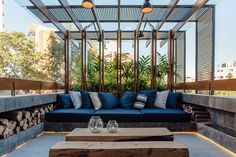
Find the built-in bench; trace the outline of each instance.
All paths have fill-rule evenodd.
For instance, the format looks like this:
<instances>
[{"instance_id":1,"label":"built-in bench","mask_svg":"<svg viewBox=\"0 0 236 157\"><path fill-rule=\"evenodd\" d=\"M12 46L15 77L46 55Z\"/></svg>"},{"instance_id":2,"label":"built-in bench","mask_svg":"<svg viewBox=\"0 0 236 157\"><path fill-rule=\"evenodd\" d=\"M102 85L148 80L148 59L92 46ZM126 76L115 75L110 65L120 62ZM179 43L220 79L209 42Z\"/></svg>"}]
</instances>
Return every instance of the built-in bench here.
<instances>
[{"instance_id":1,"label":"built-in bench","mask_svg":"<svg viewBox=\"0 0 236 157\"><path fill-rule=\"evenodd\" d=\"M153 105L147 104L144 106L148 105L143 109L125 108L124 105L119 104L115 107L111 108L103 108L96 111L93 107L89 108L83 108L73 109L75 108L68 103L72 102L69 94L59 94L57 102L58 102L60 107L52 112L46 114L45 121L46 119L45 129L48 131L70 131L77 127L86 127L89 121L92 116L100 116L102 120L106 123L110 120L115 120L119 123L120 127L147 127L145 126L154 127L159 126L166 127L172 131L191 131L195 130L195 125L191 121L191 114L183 111L181 104L182 99L180 93L169 93L167 100L167 108L165 109L153 107ZM146 94L149 102L154 103L156 96L156 91L143 91L142 93ZM130 99L131 97L128 92L127 98ZM121 101L118 100L119 103L123 103Z\"/></svg>"}]
</instances>

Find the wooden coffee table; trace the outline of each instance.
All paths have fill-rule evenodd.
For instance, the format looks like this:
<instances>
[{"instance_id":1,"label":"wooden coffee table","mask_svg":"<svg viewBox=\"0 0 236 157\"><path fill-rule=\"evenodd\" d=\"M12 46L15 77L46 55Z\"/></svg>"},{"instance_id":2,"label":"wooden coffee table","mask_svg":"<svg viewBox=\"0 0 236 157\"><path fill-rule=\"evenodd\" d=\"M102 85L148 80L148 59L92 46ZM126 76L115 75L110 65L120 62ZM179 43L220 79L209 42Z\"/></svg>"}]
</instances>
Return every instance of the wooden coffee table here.
<instances>
[{"instance_id":1,"label":"wooden coffee table","mask_svg":"<svg viewBox=\"0 0 236 157\"><path fill-rule=\"evenodd\" d=\"M134 157L171 157L175 156L182 157L189 157L189 153L188 149L182 144L178 142L173 141L174 138L172 133L168 129L164 128L119 128L117 133L109 133L105 128L99 133L91 133L89 129L85 128L76 128L70 133L66 136L66 141L62 142L59 142L50 148L49 157L70 157L75 156L82 157L80 156L93 157L121 157L125 156Z\"/></svg>"},{"instance_id":2,"label":"wooden coffee table","mask_svg":"<svg viewBox=\"0 0 236 157\"><path fill-rule=\"evenodd\" d=\"M160 141L138 142L84 142L86 141L80 142L71 141L69 142L60 142L50 148L49 157L189 157L189 153L187 148L182 144L178 142L168 141Z\"/></svg>"},{"instance_id":3,"label":"wooden coffee table","mask_svg":"<svg viewBox=\"0 0 236 157\"><path fill-rule=\"evenodd\" d=\"M104 141L102 142L108 141L112 142L119 141L165 141L173 141L174 138L172 133L166 128L119 128L117 133L109 133L105 127L100 133L91 133L89 129L85 128L77 128L67 135L66 136L66 141Z\"/></svg>"}]
</instances>

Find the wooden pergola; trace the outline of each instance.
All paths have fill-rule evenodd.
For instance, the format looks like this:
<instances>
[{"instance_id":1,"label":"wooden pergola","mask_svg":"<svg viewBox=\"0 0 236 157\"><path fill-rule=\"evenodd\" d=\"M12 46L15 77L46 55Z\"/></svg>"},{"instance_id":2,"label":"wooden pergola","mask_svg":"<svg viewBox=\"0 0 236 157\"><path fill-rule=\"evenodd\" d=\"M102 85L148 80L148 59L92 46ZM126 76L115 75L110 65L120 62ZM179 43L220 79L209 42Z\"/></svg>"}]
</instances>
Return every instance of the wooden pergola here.
<instances>
[{"instance_id":1,"label":"wooden pergola","mask_svg":"<svg viewBox=\"0 0 236 157\"><path fill-rule=\"evenodd\" d=\"M104 40L116 40L117 42L117 77L117 86L121 85L121 71L118 70L121 65L121 56L122 40L133 40L134 45L134 77L135 91L138 91L139 77L139 40L146 40L146 46L150 46L151 50L151 88L156 90L157 56L157 40L161 40L161 47L168 42L168 61L169 65L168 76L168 88L172 91L176 87L175 83L186 83L185 77L186 75L186 34L183 28L185 24L190 22L195 23L196 27L196 81L202 81L206 80L210 81L214 79L214 56L215 24L215 6L207 4L208 0L198 0L192 5L178 5L179 0L171 0L168 5L153 5L153 13L145 14L140 11L143 5L121 5L121 0L117 0L117 5L96 5L96 0L94 7L90 9L83 8L81 4L75 5L70 4L67 0L58 0L59 4L51 5L45 4L40 0L25 0L29 5L24 6L44 23L51 23L58 29L57 33L60 38L64 40L65 46L65 90L67 93L70 89L70 68L71 52L70 48L71 40L80 40L82 44L82 65L83 67L81 72L82 76L82 90L87 90L87 64L86 60L87 44L90 40L99 40L99 56L100 60L99 79L99 90L103 92L104 86ZM146 21L151 22L156 24L153 29L144 31L144 38L140 39L138 37L141 26ZM136 29L132 31L125 31L121 29L121 23L137 23ZM117 23L117 30L110 31L103 29L101 23ZM84 23L92 23L96 25L94 31L87 31L83 26ZM163 30L163 25L166 23L175 23L174 27L168 30ZM174 62L181 66L177 70L180 77L174 77ZM64 23L69 24L73 24L77 30L68 30L64 27Z\"/></svg>"}]
</instances>

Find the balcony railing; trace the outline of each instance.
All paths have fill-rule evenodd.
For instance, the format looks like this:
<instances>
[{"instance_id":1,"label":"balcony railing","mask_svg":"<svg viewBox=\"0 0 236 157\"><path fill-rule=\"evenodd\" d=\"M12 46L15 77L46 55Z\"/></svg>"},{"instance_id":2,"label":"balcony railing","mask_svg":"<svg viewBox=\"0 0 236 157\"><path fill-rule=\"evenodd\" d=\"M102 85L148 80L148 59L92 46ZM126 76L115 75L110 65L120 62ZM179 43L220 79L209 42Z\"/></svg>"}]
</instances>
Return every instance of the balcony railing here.
<instances>
[{"instance_id":1,"label":"balcony railing","mask_svg":"<svg viewBox=\"0 0 236 157\"><path fill-rule=\"evenodd\" d=\"M6 90L10 90L11 91L11 95L14 96L16 95L16 91L19 90L24 90L28 91L32 90L37 92L35 93L41 94L42 91L47 91L52 90L55 92L57 92L59 90L64 90L64 85L59 83L53 82L44 82L40 81L24 80L20 79L6 78L0 78L0 91Z\"/></svg>"},{"instance_id":2,"label":"balcony railing","mask_svg":"<svg viewBox=\"0 0 236 157\"><path fill-rule=\"evenodd\" d=\"M236 91L236 79L229 79L225 80L220 80L204 81L192 82L180 83L176 83L174 88L176 89L174 90L205 90L209 91L209 94L212 91L217 91L215 90L224 91Z\"/></svg>"}]
</instances>

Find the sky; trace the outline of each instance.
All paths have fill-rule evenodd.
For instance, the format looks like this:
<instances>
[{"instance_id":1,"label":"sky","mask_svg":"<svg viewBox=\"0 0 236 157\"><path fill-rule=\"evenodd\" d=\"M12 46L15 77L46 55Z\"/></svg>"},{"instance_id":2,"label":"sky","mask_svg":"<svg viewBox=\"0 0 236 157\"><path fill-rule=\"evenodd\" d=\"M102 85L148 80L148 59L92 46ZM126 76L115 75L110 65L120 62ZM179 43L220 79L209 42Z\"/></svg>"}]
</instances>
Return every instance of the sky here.
<instances>
[{"instance_id":1,"label":"sky","mask_svg":"<svg viewBox=\"0 0 236 157\"><path fill-rule=\"evenodd\" d=\"M236 57L236 46L235 42L236 32L236 0L221 0L216 6L216 24L215 33L216 37L215 44L215 59L216 65L220 63L227 62L231 60ZM20 31L26 34L28 33L28 25L31 23L35 23L42 24L38 19L24 8L20 6L13 0L5 0L4 12L5 14L4 20L5 30L9 32L14 31ZM187 66L186 70L187 76L193 76L195 73L194 69L195 64L194 59L195 61L195 38L193 35L195 31L194 26L187 26L187 46L186 50L187 56ZM123 42L123 47L122 51L126 52L130 51L133 52L133 48L130 48L132 44L129 42ZM150 48L145 48L145 42L141 42L140 47L141 53L150 52ZM195 0L181 0L179 4L192 4ZM45 3L58 4L57 0L41 0ZM157 1L153 1L154 5L163 4L167 4L165 0L161 0ZM72 4L80 4L82 0L67 0ZM131 29L137 25L124 25L121 29ZM166 52L166 46L163 48L158 47L159 52L164 53ZM135 0L125 1L126 4L137 4ZM116 5L116 0L110 0L108 3ZM95 0L96 4L103 3L105 2L102 0ZM164 26L171 28L173 24L168 26ZM141 4L144 3L140 0L139 3ZM54 27L51 25L47 25L45 26ZM107 29L111 26L105 26ZM124 3L124 0L120 2ZM23 1L19 0L17 1Z\"/></svg>"}]
</instances>

